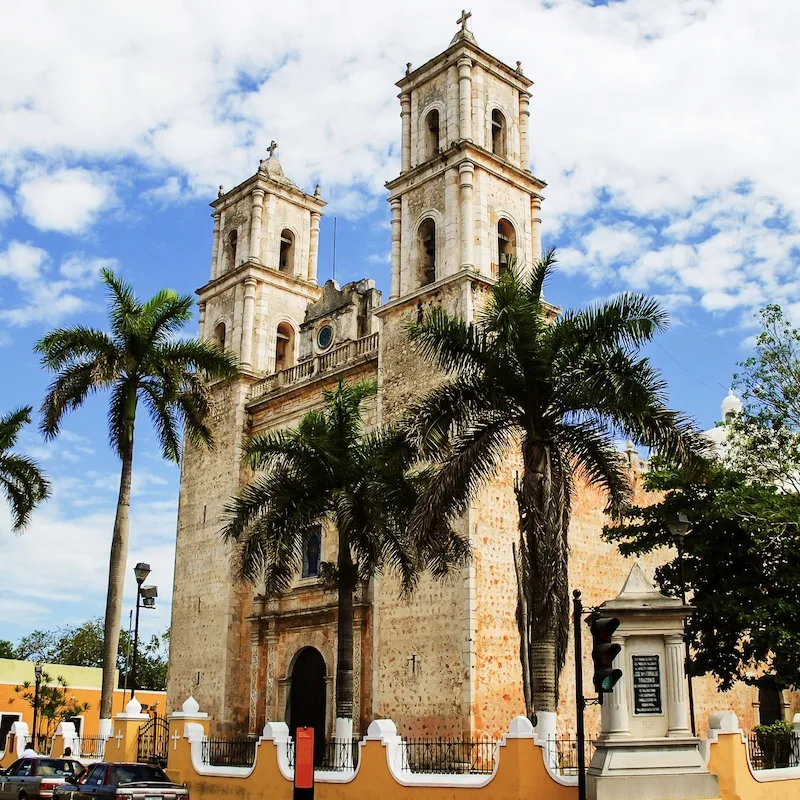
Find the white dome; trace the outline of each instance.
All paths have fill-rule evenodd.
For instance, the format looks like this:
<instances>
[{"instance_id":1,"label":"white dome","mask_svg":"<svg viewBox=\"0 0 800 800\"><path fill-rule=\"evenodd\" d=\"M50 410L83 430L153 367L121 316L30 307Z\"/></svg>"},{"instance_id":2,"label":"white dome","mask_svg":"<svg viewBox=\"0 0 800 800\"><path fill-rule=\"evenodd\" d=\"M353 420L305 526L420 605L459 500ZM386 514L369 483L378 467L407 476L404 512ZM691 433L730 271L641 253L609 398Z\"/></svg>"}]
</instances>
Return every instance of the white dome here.
<instances>
[{"instance_id":1,"label":"white dome","mask_svg":"<svg viewBox=\"0 0 800 800\"><path fill-rule=\"evenodd\" d=\"M724 422L729 414L740 414L743 409L742 401L735 395L731 389L721 404L722 419Z\"/></svg>"}]
</instances>

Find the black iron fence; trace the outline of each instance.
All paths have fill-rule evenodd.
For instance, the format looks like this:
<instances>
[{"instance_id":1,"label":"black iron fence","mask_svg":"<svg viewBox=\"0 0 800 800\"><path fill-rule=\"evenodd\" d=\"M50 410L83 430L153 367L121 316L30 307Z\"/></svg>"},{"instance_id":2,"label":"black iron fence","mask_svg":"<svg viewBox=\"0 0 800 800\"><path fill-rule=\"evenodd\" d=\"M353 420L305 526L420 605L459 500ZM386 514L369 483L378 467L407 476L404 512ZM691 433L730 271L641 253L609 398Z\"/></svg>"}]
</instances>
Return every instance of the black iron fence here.
<instances>
[{"instance_id":1,"label":"black iron fence","mask_svg":"<svg viewBox=\"0 0 800 800\"><path fill-rule=\"evenodd\" d=\"M404 740L402 744L403 751L402 770L414 773L475 774L491 774L494 769L498 743L491 739L465 740L425 738Z\"/></svg>"},{"instance_id":2,"label":"black iron fence","mask_svg":"<svg viewBox=\"0 0 800 800\"><path fill-rule=\"evenodd\" d=\"M251 767L255 763L257 740L253 738L241 737L233 737L229 738L223 738L205 739L202 744L202 763L207 765L224 766Z\"/></svg>"},{"instance_id":3,"label":"black iron fence","mask_svg":"<svg viewBox=\"0 0 800 800\"><path fill-rule=\"evenodd\" d=\"M137 744L137 762L154 764L166 768L169 739L169 727L165 718L154 717L139 728Z\"/></svg>"},{"instance_id":4,"label":"black iron fence","mask_svg":"<svg viewBox=\"0 0 800 800\"><path fill-rule=\"evenodd\" d=\"M357 768L359 757L359 738L350 740L332 740L324 742L324 747L315 748L315 769L323 771L345 771ZM295 742L291 740L288 744L288 754L289 766L293 769L295 761Z\"/></svg>"},{"instance_id":5,"label":"black iron fence","mask_svg":"<svg viewBox=\"0 0 800 800\"><path fill-rule=\"evenodd\" d=\"M748 735L748 753L753 770L764 770L800 766L800 745L797 738L793 733L781 733L765 731L763 732L754 732Z\"/></svg>"},{"instance_id":6,"label":"black iron fence","mask_svg":"<svg viewBox=\"0 0 800 800\"><path fill-rule=\"evenodd\" d=\"M578 742L576 737L566 737L562 738L548 739L548 747L547 747L549 762L553 769L563 776L578 776ZM595 751L594 742L586 739L584 746L585 768L588 769Z\"/></svg>"},{"instance_id":7,"label":"black iron fence","mask_svg":"<svg viewBox=\"0 0 800 800\"><path fill-rule=\"evenodd\" d=\"M78 748L77 753L73 750L73 755L79 753L82 758L95 759L102 760L104 756L106 741L106 737L82 737L77 740Z\"/></svg>"}]
</instances>

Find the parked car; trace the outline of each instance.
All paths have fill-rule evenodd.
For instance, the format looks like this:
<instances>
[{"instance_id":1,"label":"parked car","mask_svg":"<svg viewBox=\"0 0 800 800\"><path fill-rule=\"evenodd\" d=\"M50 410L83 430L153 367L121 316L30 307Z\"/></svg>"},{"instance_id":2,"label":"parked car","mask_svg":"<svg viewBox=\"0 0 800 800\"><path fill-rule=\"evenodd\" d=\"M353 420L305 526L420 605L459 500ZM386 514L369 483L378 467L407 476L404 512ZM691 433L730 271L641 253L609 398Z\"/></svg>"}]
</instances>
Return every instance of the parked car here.
<instances>
[{"instance_id":1,"label":"parked car","mask_svg":"<svg viewBox=\"0 0 800 800\"><path fill-rule=\"evenodd\" d=\"M0 771L0 800L38 800L38 798L52 798L55 789L69 778L76 780L84 771L83 765L78 760L41 757L19 759L4 771Z\"/></svg>"},{"instance_id":2,"label":"parked car","mask_svg":"<svg viewBox=\"0 0 800 800\"><path fill-rule=\"evenodd\" d=\"M80 777L69 777L67 782L58 787L53 794L53 800L118 800L147 798L145 800L188 800L189 794L185 787L170 780L162 768L154 765L135 763L107 763L102 762L93 764Z\"/></svg>"}]
</instances>

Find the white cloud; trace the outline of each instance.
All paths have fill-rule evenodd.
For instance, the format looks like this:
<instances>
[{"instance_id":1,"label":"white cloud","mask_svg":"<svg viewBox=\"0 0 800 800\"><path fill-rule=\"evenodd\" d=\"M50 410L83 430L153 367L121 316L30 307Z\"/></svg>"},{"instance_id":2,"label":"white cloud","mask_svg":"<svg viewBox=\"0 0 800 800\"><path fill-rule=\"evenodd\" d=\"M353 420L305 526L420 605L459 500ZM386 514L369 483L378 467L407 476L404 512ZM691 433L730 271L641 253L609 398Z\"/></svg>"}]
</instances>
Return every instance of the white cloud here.
<instances>
[{"instance_id":1,"label":"white cloud","mask_svg":"<svg viewBox=\"0 0 800 800\"><path fill-rule=\"evenodd\" d=\"M23 215L40 230L68 233L80 233L91 225L102 210L113 204L114 194L106 176L81 168L59 170L49 174L36 174L24 178L18 189L18 195Z\"/></svg>"},{"instance_id":2,"label":"white cloud","mask_svg":"<svg viewBox=\"0 0 800 800\"><path fill-rule=\"evenodd\" d=\"M0 191L0 224L14 215L14 208L12 203L6 194Z\"/></svg>"},{"instance_id":3,"label":"white cloud","mask_svg":"<svg viewBox=\"0 0 800 800\"><path fill-rule=\"evenodd\" d=\"M50 258L45 250L13 240L6 250L0 253L0 277L7 277L15 283L19 296L18 301L7 307L0 307L0 321L15 327L23 327L40 322L53 324L71 315L84 310L92 304L87 294L97 282L102 267L114 268L116 260L104 258L88 258L81 254L72 254L66 257L59 268L59 278L54 278L49 274Z\"/></svg>"},{"instance_id":4,"label":"white cloud","mask_svg":"<svg viewBox=\"0 0 800 800\"><path fill-rule=\"evenodd\" d=\"M90 510L84 510L71 500L87 498L86 485L81 478L67 478L54 481L54 495L51 501L35 511L29 528L20 536L10 533L10 518L6 504L0 500L0 547L4 555L0 562L0 583L3 587L3 602L0 606L0 623L7 626L48 627L80 622L104 614L108 567L108 556L114 517L114 505L106 498L98 497ZM132 567L138 560L152 564L152 582L158 585L159 597L155 611L142 620L146 634L163 630L169 625L177 506L177 496L173 500L133 503L131 514L131 536L124 597L126 609L133 604L135 588Z\"/></svg>"},{"instance_id":5,"label":"white cloud","mask_svg":"<svg viewBox=\"0 0 800 800\"><path fill-rule=\"evenodd\" d=\"M175 0L145 0L127 8L85 0L81 9L53 0L34 0L18 10L17 25L0 31L0 66L9 77L0 90L0 181L19 182L23 212L42 227L74 232L85 229L112 198L110 187L145 172L163 182L143 194L160 203L179 202L192 193L212 198L219 182L229 187L251 175L271 138L277 138L286 174L308 189L319 179L330 212L353 218L372 211L384 200L384 181L397 175L400 128L395 85L407 60L417 66L446 47L455 26L451 7L411 0L398 12L365 0L316 5L309 0L278 6L241 0L223 6L206 0L190 6ZM542 217L549 233L573 222L598 263L592 271L572 252L562 261L596 281L622 268L624 280L664 293L677 291L708 308L757 302L758 291L735 288L753 282L766 297L775 289L790 303L800 300L799 288L788 285L798 262L788 243L769 222L771 214L782 213L791 230L800 209L797 130L800 125L800 51L793 40L800 21L800 5L779 0L725 0L627 0L599 6L575 0L521 3L515 0L475 0L471 23L480 46L511 64L519 57L533 81L531 147L537 174L549 182ZM695 249L696 270L642 260L646 253L677 255L676 243ZM744 213L746 234L737 244L722 239L702 251L697 244L736 226ZM56 197L52 178L76 179L64 203ZM707 286L699 272L723 276L729 288ZM622 211L634 218L625 232L613 219Z\"/></svg>"},{"instance_id":6,"label":"white cloud","mask_svg":"<svg viewBox=\"0 0 800 800\"><path fill-rule=\"evenodd\" d=\"M47 251L24 242L12 241L5 252L0 252L0 276L10 278L20 284L32 283L41 277L42 270L48 259Z\"/></svg>"}]
</instances>

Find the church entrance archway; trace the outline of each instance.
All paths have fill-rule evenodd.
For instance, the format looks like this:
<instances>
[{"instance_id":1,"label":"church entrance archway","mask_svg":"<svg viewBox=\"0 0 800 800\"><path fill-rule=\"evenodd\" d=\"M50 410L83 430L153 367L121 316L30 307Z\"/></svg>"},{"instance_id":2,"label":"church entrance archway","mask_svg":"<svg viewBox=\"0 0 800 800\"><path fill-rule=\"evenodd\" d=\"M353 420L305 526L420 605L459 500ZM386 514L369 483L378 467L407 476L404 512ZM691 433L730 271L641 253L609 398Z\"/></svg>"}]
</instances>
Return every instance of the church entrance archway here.
<instances>
[{"instance_id":1,"label":"church entrance archway","mask_svg":"<svg viewBox=\"0 0 800 800\"><path fill-rule=\"evenodd\" d=\"M291 674L289 727L292 736L296 738L296 730L300 727L314 727L315 755L315 765L321 765L324 757L325 747L326 689L326 669L324 660L319 651L312 647L305 647L296 657Z\"/></svg>"}]
</instances>

